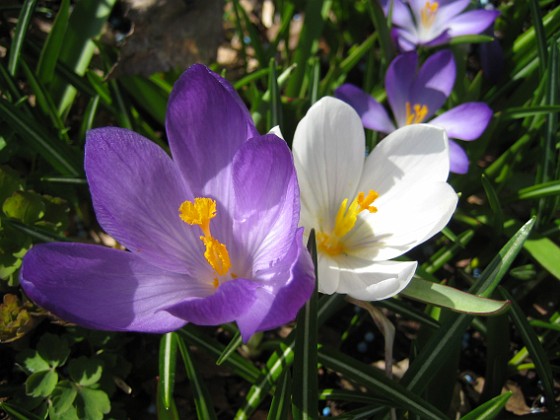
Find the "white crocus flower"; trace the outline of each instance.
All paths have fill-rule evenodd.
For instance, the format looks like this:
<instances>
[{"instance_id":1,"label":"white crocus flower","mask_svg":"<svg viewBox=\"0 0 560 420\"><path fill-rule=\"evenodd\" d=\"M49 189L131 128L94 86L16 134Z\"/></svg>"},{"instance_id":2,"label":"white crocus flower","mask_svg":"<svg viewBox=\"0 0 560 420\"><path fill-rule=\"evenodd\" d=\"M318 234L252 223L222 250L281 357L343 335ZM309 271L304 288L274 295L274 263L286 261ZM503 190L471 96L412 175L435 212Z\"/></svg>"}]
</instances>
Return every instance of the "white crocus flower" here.
<instances>
[{"instance_id":1,"label":"white crocus flower","mask_svg":"<svg viewBox=\"0 0 560 420\"><path fill-rule=\"evenodd\" d=\"M419 124L403 127L390 134L366 157L364 133L360 117L348 104L331 97L325 97L313 105L297 127L293 143L294 159L301 190L301 222L308 235L311 228L315 229L317 242L319 291L326 294L341 293L365 301L386 299L400 292L411 280L417 265L416 261L390 261L435 235L447 224L457 205L457 194L446 181L449 171L449 155L448 140L444 130L434 126Z\"/></svg>"}]
</instances>

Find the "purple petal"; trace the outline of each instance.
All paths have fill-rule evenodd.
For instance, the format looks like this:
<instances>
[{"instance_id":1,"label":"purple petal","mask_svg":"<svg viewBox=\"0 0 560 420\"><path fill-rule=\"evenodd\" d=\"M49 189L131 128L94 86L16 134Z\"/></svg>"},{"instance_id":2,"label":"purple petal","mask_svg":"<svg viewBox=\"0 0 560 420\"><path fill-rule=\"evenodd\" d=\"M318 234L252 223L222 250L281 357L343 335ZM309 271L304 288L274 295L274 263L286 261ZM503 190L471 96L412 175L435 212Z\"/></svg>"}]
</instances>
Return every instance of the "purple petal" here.
<instances>
[{"instance_id":1,"label":"purple petal","mask_svg":"<svg viewBox=\"0 0 560 420\"><path fill-rule=\"evenodd\" d=\"M394 41L398 46L401 52L411 52L415 50L417 45L421 43L416 32L408 29L400 28L393 28L391 31L391 36Z\"/></svg>"},{"instance_id":2,"label":"purple petal","mask_svg":"<svg viewBox=\"0 0 560 420\"><path fill-rule=\"evenodd\" d=\"M439 1L439 7L437 13L437 18L439 22L447 23L451 19L459 14L465 9L467 8L471 0L450 0L446 1Z\"/></svg>"},{"instance_id":3,"label":"purple petal","mask_svg":"<svg viewBox=\"0 0 560 420\"><path fill-rule=\"evenodd\" d=\"M192 246L198 240L189 227L178 217L178 208L183 201L192 198L175 164L163 150L152 142L131 131L118 128L104 128L88 131L85 150L85 169L97 218L103 229L126 247L154 265L167 270L187 273L191 264Z\"/></svg>"},{"instance_id":4,"label":"purple petal","mask_svg":"<svg viewBox=\"0 0 560 420\"><path fill-rule=\"evenodd\" d=\"M428 106L428 113L422 122L424 122L442 106L451 92L456 78L456 67L452 52L449 50L444 50L431 55L425 62L420 69L412 87L410 97L411 104L419 104Z\"/></svg>"},{"instance_id":5,"label":"purple petal","mask_svg":"<svg viewBox=\"0 0 560 420\"><path fill-rule=\"evenodd\" d=\"M343 84L334 91L335 96L352 106L360 116L364 127L373 130L385 133L389 133L396 128L390 119L384 107L376 101L368 94L361 89L351 84Z\"/></svg>"},{"instance_id":6,"label":"purple petal","mask_svg":"<svg viewBox=\"0 0 560 420\"><path fill-rule=\"evenodd\" d=\"M251 307L257 298L256 289L261 286L259 283L248 279L238 278L221 284L214 293L206 297L180 301L174 305L170 305L166 310L177 317L199 325L218 325L235 321Z\"/></svg>"},{"instance_id":7,"label":"purple petal","mask_svg":"<svg viewBox=\"0 0 560 420\"><path fill-rule=\"evenodd\" d=\"M450 30L446 29L436 37L427 42L421 44L427 47L434 47L440 45L442 45L447 43L453 38L449 35L449 31Z\"/></svg>"},{"instance_id":8,"label":"purple petal","mask_svg":"<svg viewBox=\"0 0 560 420\"><path fill-rule=\"evenodd\" d=\"M37 244L25 255L20 275L20 282L26 294L38 304L65 320L90 328L117 331L134 331L160 333L171 331L182 327L186 321L168 313L164 309L168 306L185 299L210 293L210 288L199 284L187 276L162 270L145 262L135 254L95 245L68 243Z\"/></svg>"},{"instance_id":9,"label":"purple petal","mask_svg":"<svg viewBox=\"0 0 560 420\"><path fill-rule=\"evenodd\" d=\"M243 260L252 265L244 268L248 271L254 271L267 267L285 255L292 246L299 219L299 190L291 153L286 143L275 135L266 135L251 139L240 148L233 161L233 186L235 194L234 223L234 238L241 243L245 255L237 255L237 260Z\"/></svg>"},{"instance_id":10,"label":"purple petal","mask_svg":"<svg viewBox=\"0 0 560 420\"><path fill-rule=\"evenodd\" d=\"M245 313L236 320L245 342L254 332L276 328L293 320L301 308L309 298L314 289L315 281L313 264L310 256L302 242L303 228L299 228L291 248L285 258L275 266L257 273L257 277L264 277L268 279L263 286L256 291L258 297L253 306Z\"/></svg>"},{"instance_id":11,"label":"purple petal","mask_svg":"<svg viewBox=\"0 0 560 420\"><path fill-rule=\"evenodd\" d=\"M222 191L224 196L216 197L229 208L227 191L231 190L230 186L231 170L230 165L234 155L242 143L257 134L249 113L238 96L225 80L202 65L192 65L175 84L170 97L167 111L166 128L173 157L194 194L198 196L214 194Z\"/></svg>"},{"instance_id":12,"label":"purple petal","mask_svg":"<svg viewBox=\"0 0 560 420\"><path fill-rule=\"evenodd\" d=\"M484 131L488 125L493 113L486 103L480 102L469 102L451 109L430 121L430 123L441 127L445 129L449 137L469 141L477 139Z\"/></svg>"},{"instance_id":13,"label":"purple petal","mask_svg":"<svg viewBox=\"0 0 560 420\"><path fill-rule=\"evenodd\" d=\"M381 6L386 16L388 16L391 11L391 15L393 24L403 27L414 27L414 22L407 6L400 0L380 0ZM389 9L392 3L392 10Z\"/></svg>"},{"instance_id":14,"label":"purple petal","mask_svg":"<svg viewBox=\"0 0 560 420\"><path fill-rule=\"evenodd\" d=\"M385 79L385 86L389 103L398 126L404 126L406 123L405 103L410 100L410 95L417 69L418 57L415 52L409 52L400 55L395 58L388 67Z\"/></svg>"},{"instance_id":15,"label":"purple petal","mask_svg":"<svg viewBox=\"0 0 560 420\"><path fill-rule=\"evenodd\" d=\"M455 142L453 140L449 140L450 162L450 171L454 173L461 174L465 174L468 172L469 164L469 160L467 155L465 151Z\"/></svg>"},{"instance_id":16,"label":"purple petal","mask_svg":"<svg viewBox=\"0 0 560 420\"><path fill-rule=\"evenodd\" d=\"M448 24L450 36L455 37L463 35L469 35L480 34L492 24L501 12L494 10L472 10L464 13L450 20Z\"/></svg>"}]
</instances>

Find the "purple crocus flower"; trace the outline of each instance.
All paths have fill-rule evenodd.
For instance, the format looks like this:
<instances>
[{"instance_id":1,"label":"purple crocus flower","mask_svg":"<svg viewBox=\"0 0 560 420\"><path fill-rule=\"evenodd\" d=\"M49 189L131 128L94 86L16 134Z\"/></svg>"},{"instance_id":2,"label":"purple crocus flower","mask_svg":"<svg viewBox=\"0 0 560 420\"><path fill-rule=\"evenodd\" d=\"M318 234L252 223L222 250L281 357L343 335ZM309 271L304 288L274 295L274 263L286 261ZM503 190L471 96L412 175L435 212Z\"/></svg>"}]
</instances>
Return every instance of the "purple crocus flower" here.
<instances>
[{"instance_id":1,"label":"purple crocus flower","mask_svg":"<svg viewBox=\"0 0 560 420\"><path fill-rule=\"evenodd\" d=\"M443 106L451 92L456 76L456 67L452 54L448 49L434 54L418 69L418 55L414 52L405 53L398 56L389 65L385 79L385 86L389 104L395 120L394 124L383 106L361 89L351 84L344 84L335 90L335 96L351 105L360 115L363 125L367 128L387 134L406 125L426 122L444 128L450 138L471 141L477 139L485 130L493 113L486 103L478 102L465 103L451 109L432 119L435 112ZM449 144L451 165L450 171L464 175L468 170L469 160L464 150L455 142L450 140Z\"/></svg>"},{"instance_id":2,"label":"purple crocus flower","mask_svg":"<svg viewBox=\"0 0 560 420\"><path fill-rule=\"evenodd\" d=\"M463 11L470 5L470 0L441 0L437 1L415 0L379 0L386 15L391 14L394 26L393 33L401 50L406 51L414 50L418 46L425 46L430 47L444 44L456 36L480 34L493 23L500 11L490 10L479 10Z\"/></svg>"},{"instance_id":3,"label":"purple crocus flower","mask_svg":"<svg viewBox=\"0 0 560 420\"><path fill-rule=\"evenodd\" d=\"M299 190L291 153L284 141L273 134L259 136L247 110L229 83L202 65L194 65L176 83L169 99L166 128L173 159L154 143L131 131L118 128L95 129L88 133L85 154L85 168L99 224L131 252L80 243L49 243L34 246L24 258L20 281L27 295L40 305L66 320L94 329L161 333L178 329L188 322L203 325L215 325L236 321L245 342L254 332L277 327L291 321L312 293L314 282L312 261L302 242L303 229L299 228Z\"/></svg>"}]
</instances>

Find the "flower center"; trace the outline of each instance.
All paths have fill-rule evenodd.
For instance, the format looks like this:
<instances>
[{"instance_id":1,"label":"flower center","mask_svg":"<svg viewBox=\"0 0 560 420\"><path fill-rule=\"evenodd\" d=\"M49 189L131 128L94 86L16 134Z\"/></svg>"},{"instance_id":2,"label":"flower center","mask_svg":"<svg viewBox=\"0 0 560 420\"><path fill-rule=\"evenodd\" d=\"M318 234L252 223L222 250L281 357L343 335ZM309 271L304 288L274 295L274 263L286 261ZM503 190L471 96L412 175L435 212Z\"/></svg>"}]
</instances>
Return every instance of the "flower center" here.
<instances>
[{"instance_id":1,"label":"flower center","mask_svg":"<svg viewBox=\"0 0 560 420\"><path fill-rule=\"evenodd\" d=\"M192 225L198 225L202 231L203 236L199 236L205 247L204 256L209 264L218 276L214 278L212 284L215 289L220 285L218 277L224 276L229 272L231 265L229 254L225 245L212 236L210 229L210 220L216 216L216 201L209 198L195 198L194 202L188 201L184 201L179 208L179 217L186 223ZM233 273L231 277L236 277Z\"/></svg>"},{"instance_id":2,"label":"flower center","mask_svg":"<svg viewBox=\"0 0 560 420\"><path fill-rule=\"evenodd\" d=\"M421 104L416 104L412 107L409 101L405 102L406 112L406 125L421 123L424 120L428 113L428 106Z\"/></svg>"},{"instance_id":3,"label":"flower center","mask_svg":"<svg viewBox=\"0 0 560 420\"><path fill-rule=\"evenodd\" d=\"M421 18L421 22L422 26L426 28L430 28L433 24L435 20L437 11L439 7L439 3L436 1L434 2L426 1L425 5L422 8L420 12Z\"/></svg>"},{"instance_id":4,"label":"flower center","mask_svg":"<svg viewBox=\"0 0 560 420\"><path fill-rule=\"evenodd\" d=\"M369 190L367 197L363 192L360 192L354 200L348 205L348 198L344 199L341 204L337 213L334 228L331 233L319 232L317 234L318 249L328 255L335 256L345 252L345 248L342 241L343 237L349 233L354 227L358 218L358 214L365 210L371 213L377 212L377 208L371 204L380 196L375 190Z\"/></svg>"}]
</instances>

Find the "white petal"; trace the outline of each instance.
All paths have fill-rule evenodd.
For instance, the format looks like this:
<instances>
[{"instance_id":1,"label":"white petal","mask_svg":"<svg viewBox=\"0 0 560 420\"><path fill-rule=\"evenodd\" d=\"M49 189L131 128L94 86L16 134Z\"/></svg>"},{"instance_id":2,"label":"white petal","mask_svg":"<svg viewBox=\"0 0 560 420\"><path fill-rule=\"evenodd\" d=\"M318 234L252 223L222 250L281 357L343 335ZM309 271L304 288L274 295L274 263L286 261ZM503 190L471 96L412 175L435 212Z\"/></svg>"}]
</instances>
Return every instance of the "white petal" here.
<instances>
[{"instance_id":1,"label":"white petal","mask_svg":"<svg viewBox=\"0 0 560 420\"><path fill-rule=\"evenodd\" d=\"M309 228L314 227L320 230L331 230L339 207L344 197L352 200L363 169L365 150L365 137L360 117L351 107L342 101L331 97L325 97L314 104L298 125L294 136L293 147L294 159L300 186L302 206L306 208L311 219L315 220L314 225L304 227Z\"/></svg>"},{"instance_id":2,"label":"white petal","mask_svg":"<svg viewBox=\"0 0 560 420\"><path fill-rule=\"evenodd\" d=\"M346 256L339 259L340 271L340 282L336 291L364 301L381 300L386 299L397 294L407 286L411 279L417 267L417 262L412 261L408 262L398 262L392 261L372 263L368 261L353 257Z\"/></svg>"},{"instance_id":3,"label":"white petal","mask_svg":"<svg viewBox=\"0 0 560 420\"><path fill-rule=\"evenodd\" d=\"M334 260L329 257L322 254L323 253L318 253L318 274L318 288L319 292L326 294L332 294L336 292L338 287L339 283L340 274L338 264Z\"/></svg>"},{"instance_id":4,"label":"white petal","mask_svg":"<svg viewBox=\"0 0 560 420\"><path fill-rule=\"evenodd\" d=\"M270 130L268 134L273 134L277 136L282 139L284 139L280 128L277 124L277 126L275 126Z\"/></svg>"},{"instance_id":5,"label":"white petal","mask_svg":"<svg viewBox=\"0 0 560 420\"><path fill-rule=\"evenodd\" d=\"M391 259L401 255L430 238L442 229L448 222L456 207L458 199L457 195L450 185L442 181L422 184L415 184L413 188L402 185L379 198L375 203L378 213L362 213L354 228L345 239L345 244L351 254L372 261L382 261Z\"/></svg>"},{"instance_id":6,"label":"white petal","mask_svg":"<svg viewBox=\"0 0 560 420\"><path fill-rule=\"evenodd\" d=\"M449 173L449 149L447 136L442 128L424 124L415 124L398 129L381 141L367 158L359 186L359 191L367 191L372 188L382 196L401 183L406 183L408 189L416 189L415 185L419 185L437 181L445 181Z\"/></svg>"}]
</instances>

